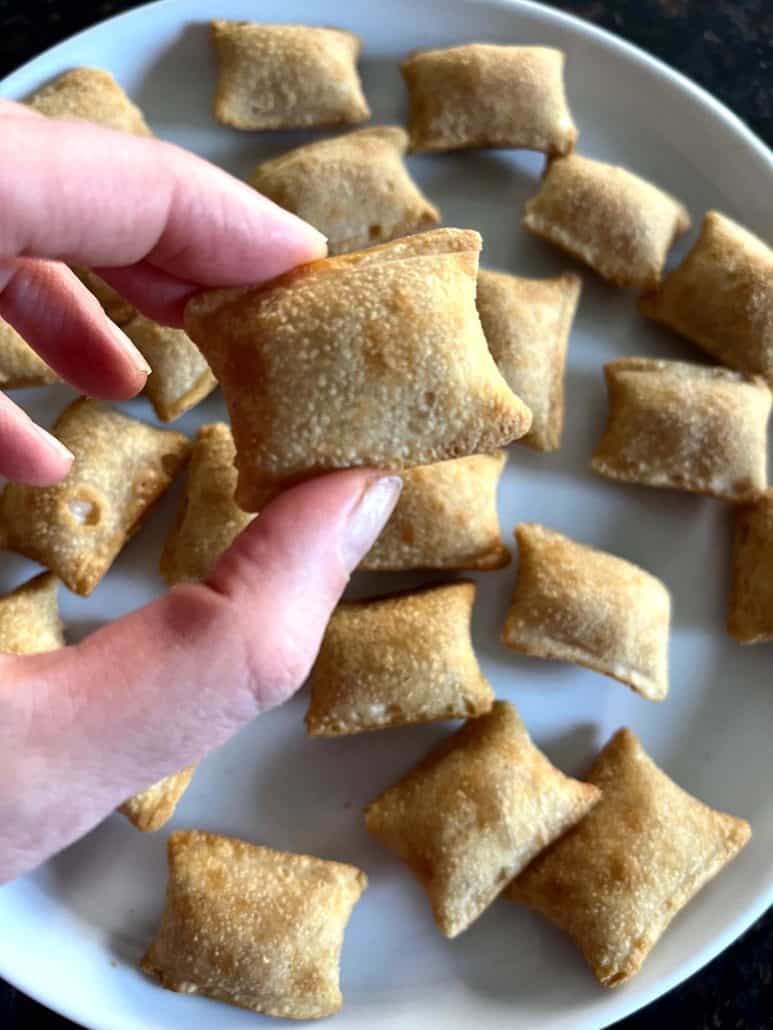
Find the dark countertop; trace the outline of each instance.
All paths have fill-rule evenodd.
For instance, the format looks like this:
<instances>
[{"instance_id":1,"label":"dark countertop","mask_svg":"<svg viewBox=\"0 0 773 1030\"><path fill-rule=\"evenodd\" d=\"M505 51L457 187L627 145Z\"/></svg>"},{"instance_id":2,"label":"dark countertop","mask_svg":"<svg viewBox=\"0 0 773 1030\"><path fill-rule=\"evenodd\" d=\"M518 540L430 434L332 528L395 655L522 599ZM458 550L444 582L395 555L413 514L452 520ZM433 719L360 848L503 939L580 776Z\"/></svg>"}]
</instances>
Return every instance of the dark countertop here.
<instances>
[{"instance_id":1,"label":"dark countertop","mask_svg":"<svg viewBox=\"0 0 773 1030\"><path fill-rule=\"evenodd\" d=\"M551 4L593 21L644 48L700 83L742 117L769 145L773 145L773 0L569 0ZM691 979L654 1004L616 1025L617 1030L651 1030L662 1027L689 1030L760 1030L773 1027L773 909L731 947ZM0 78L38 53L84 27L139 3L121 0L23 0L0 0ZM28 1030L32 1027L61 1030L74 1025L42 1008L0 981L0 1030Z\"/></svg>"}]
</instances>

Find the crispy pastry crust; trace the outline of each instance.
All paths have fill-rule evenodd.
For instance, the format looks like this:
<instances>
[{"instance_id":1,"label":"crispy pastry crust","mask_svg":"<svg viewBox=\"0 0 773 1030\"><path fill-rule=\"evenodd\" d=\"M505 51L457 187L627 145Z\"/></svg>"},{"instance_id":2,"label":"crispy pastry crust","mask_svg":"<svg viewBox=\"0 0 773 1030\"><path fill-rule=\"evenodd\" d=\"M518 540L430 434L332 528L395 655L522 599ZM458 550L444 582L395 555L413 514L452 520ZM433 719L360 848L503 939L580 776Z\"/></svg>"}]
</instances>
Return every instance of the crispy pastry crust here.
<instances>
[{"instance_id":1,"label":"crispy pastry crust","mask_svg":"<svg viewBox=\"0 0 773 1030\"><path fill-rule=\"evenodd\" d=\"M125 801L118 810L122 814L141 832L153 832L163 827L173 815L195 772L196 766L192 765L161 780Z\"/></svg>"},{"instance_id":2,"label":"crispy pastry crust","mask_svg":"<svg viewBox=\"0 0 773 1030\"><path fill-rule=\"evenodd\" d=\"M27 100L27 104L45 116L56 118L74 118L88 121L104 127L142 136L152 135L141 111L129 98L110 73L101 69L84 67L72 69L60 75L37 91Z\"/></svg>"},{"instance_id":3,"label":"crispy pastry crust","mask_svg":"<svg viewBox=\"0 0 773 1030\"><path fill-rule=\"evenodd\" d=\"M773 639L773 490L768 490L756 502L736 507L732 564L732 581L728 620L728 631L739 643L748 644L765 642Z\"/></svg>"},{"instance_id":4,"label":"crispy pastry crust","mask_svg":"<svg viewBox=\"0 0 773 1030\"><path fill-rule=\"evenodd\" d=\"M53 651L65 645L62 623L59 614L57 597L59 581L52 573L41 573L12 591L0 597L0 653L6 654L25 655Z\"/></svg>"}]
</instances>

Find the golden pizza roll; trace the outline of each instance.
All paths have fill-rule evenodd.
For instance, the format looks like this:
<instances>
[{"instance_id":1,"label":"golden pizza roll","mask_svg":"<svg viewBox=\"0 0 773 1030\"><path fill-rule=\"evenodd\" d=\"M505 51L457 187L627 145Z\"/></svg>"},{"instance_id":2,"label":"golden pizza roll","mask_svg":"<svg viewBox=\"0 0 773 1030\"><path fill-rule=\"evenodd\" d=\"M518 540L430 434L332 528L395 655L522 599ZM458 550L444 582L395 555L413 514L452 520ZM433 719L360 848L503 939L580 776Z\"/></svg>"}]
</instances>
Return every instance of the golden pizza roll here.
<instances>
[{"instance_id":1,"label":"golden pizza roll","mask_svg":"<svg viewBox=\"0 0 773 1030\"><path fill-rule=\"evenodd\" d=\"M493 455L475 455L406 470L403 476L403 487L396 507L385 528L360 566L365 571L403 571L413 569L457 569L482 571L502 568L510 562L510 553L502 540L496 505L497 487L507 459L506 453L501 451Z\"/></svg>"},{"instance_id":2,"label":"golden pizza roll","mask_svg":"<svg viewBox=\"0 0 773 1030\"><path fill-rule=\"evenodd\" d=\"M573 154L550 162L540 189L527 203L523 220L524 227L586 263L600 275L618 286L650 289L657 285L668 251L675 239L690 227L690 217L684 206L667 193L625 169Z\"/></svg>"},{"instance_id":3,"label":"golden pizza roll","mask_svg":"<svg viewBox=\"0 0 773 1030\"><path fill-rule=\"evenodd\" d=\"M216 381L202 353L183 330L163 326L136 313L133 318L123 327L126 334L133 342L151 367L152 371L147 380L145 391L151 402L158 417L163 421L173 421L195 406L216 387Z\"/></svg>"},{"instance_id":4,"label":"golden pizza roll","mask_svg":"<svg viewBox=\"0 0 773 1030\"><path fill-rule=\"evenodd\" d=\"M51 432L75 455L71 471L63 481L51 487L34 487L8 482L0 496L0 534L4 548L15 551L49 568L73 591L86 597L93 591L129 538L136 532L147 513L171 483L189 455L190 443L185 435L155 428L94 401L81 399L70 404L59 417Z\"/></svg>"},{"instance_id":5,"label":"golden pizza roll","mask_svg":"<svg viewBox=\"0 0 773 1030\"><path fill-rule=\"evenodd\" d=\"M169 876L165 908L158 932L142 960L142 969L159 978L165 988L189 994L200 994L266 1015L299 1019L323 1018L339 1010L343 1002L339 985L340 956L346 924L368 881L364 873L352 865L276 850L197 830L172 833L168 843Z\"/></svg>"},{"instance_id":6,"label":"golden pizza roll","mask_svg":"<svg viewBox=\"0 0 773 1030\"><path fill-rule=\"evenodd\" d=\"M258 191L311 224L328 238L328 254L336 255L390 240L437 224L440 214L422 193L409 174L403 159L407 144L407 133L397 126L380 126L360 130L302 146L258 166L249 181Z\"/></svg>"},{"instance_id":7,"label":"golden pizza roll","mask_svg":"<svg viewBox=\"0 0 773 1030\"><path fill-rule=\"evenodd\" d=\"M585 817L601 797L598 788L564 776L533 743L512 704L498 700L489 714L469 722L431 751L424 761L365 808L366 829L412 869L428 893L436 923L445 937L454 938L476 920L515 876L545 848Z\"/></svg>"},{"instance_id":8,"label":"golden pizza roll","mask_svg":"<svg viewBox=\"0 0 773 1030\"><path fill-rule=\"evenodd\" d=\"M185 495L165 545L160 564L161 574L170 585L203 580L223 552L228 548L239 533L252 521L253 515L244 512L235 504L234 496L237 474L234 465L235 450L230 429L223 423L203 425L199 430L192 450Z\"/></svg>"},{"instance_id":9,"label":"golden pizza roll","mask_svg":"<svg viewBox=\"0 0 773 1030\"><path fill-rule=\"evenodd\" d=\"M671 602L668 590L660 580L630 562L575 541L537 524L523 523L515 529L520 556L515 590L502 633L502 642L511 649L530 656L576 663L618 680L649 700L662 700L668 692L668 646Z\"/></svg>"},{"instance_id":10,"label":"golden pizza roll","mask_svg":"<svg viewBox=\"0 0 773 1030\"><path fill-rule=\"evenodd\" d=\"M65 645L62 623L59 614L57 596L59 581L53 574L46 572L36 576L7 594L0 596L0 653L6 654L25 655L53 651Z\"/></svg>"},{"instance_id":11,"label":"golden pizza roll","mask_svg":"<svg viewBox=\"0 0 773 1030\"><path fill-rule=\"evenodd\" d=\"M568 153L573 149L578 135L566 99L563 76L565 57L562 51L544 47L505 46L475 43L444 49L418 52L402 64L402 73L409 91L410 107L410 144L414 151L444 151L462 148L498 147L537 150L551 155Z\"/></svg>"},{"instance_id":12,"label":"golden pizza roll","mask_svg":"<svg viewBox=\"0 0 773 1030\"><path fill-rule=\"evenodd\" d=\"M0 388L6 390L35 387L52 384L59 381L59 377L37 354L14 328L0 317Z\"/></svg>"},{"instance_id":13,"label":"golden pizza roll","mask_svg":"<svg viewBox=\"0 0 773 1030\"><path fill-rule=\"evenodd\" d=\"M236 445L239 475L236 498L242 509L255 511L268 492L327 470L361 465L394 470L495 450L529 431L532 414L507 386L489 352L474 304L480 237L475 231L437 229L362 251L310 263L262 287L206 291L191 298L185 310L185 329L203 351L224 392Z\"/></svg>"},{"instance_id":14,"label":"golden pizza roll","mask_svg":"<svg viewBox=\"0 0 773 1030\"><path fill-rule=\"evenodd\" d=\"M764 381L719 368L681 362L640 358L623 358L604 365L609 405L606 427L593 456L592 469L604 476L625 482L690 491L736 502L755 499L765 488L767 481L767 426L772 396Z\"/></svg>"},{"instance_id":15,"label":"golden pizza roll","mask_svg":"<svg viewBox=\"0 0 773 1030\"><path fill-rule=\"evenodd\" d=\"M311 697L305 723L309 736L332 737L404 725L479 716L489 711L495 697L477 662L471 639L471 621L476 589L474 583L463 581L371 600L340 604L331 617L310 677Z\"/></svg>"},{"instance_id":16,"label":"golden pizza roll","mask_svg":"<svg viewBox=\"0 0 773 1030\"><path fill-rule=\"evenodd\" d=\"M173 815L179 801L190 783L197 766L192 765L159 781L146 789L130 798L120 806L119 810L140 832L154 832L163 827Z\"/></svg>"},{"instance_id":17,"label":"golden pizza roll","mask_svg":"<svg viewBox=\"0 0 773 1030\"><path fill-rule=\"evenodd\" d=\"M214 117L223 124L245 130L308 128L354 124L369 119L370 111L355 67L363 45L358 36L344 30L296 25L259 24L247 21L218 20L211 21L212 34L218 65L218 80L214 103Z\"/></svg>"},{"instance_id":18,"label":"golden pizza roll","mask_svg":"<svg viewBox=\"0 0 773 1030\"><path fill-rule=\"evenodd\" d=\"M75 266L71 269L96 298L109 318L120 327L125 326L137 313L132 305L104 280L91 270L81 266Z\"/></svg>"},{"instance_id":19,"label":"golden pizza roll","mask_svg":"<svg viewBox=\"0 0 773 1030\"><path fill-rule=\"evenodd\" d=\"M535 909L571 935L602 985L614 988L635 975L675 915L745 846L752 832L744 820L713 810L680 788L652 762L631 730L624 729L618 731L596 759L585 779L601 789L601 800L588 816L542 854L512 883L506 895Z\"/></svg>"},{"instance_id":20,"label":"golden pizza roll","mask_svg":"<svg viewBox=\"0 0 773 1030\"><path fill-rule=\"evenodd\" d=\"M669 274L654 293L644 296L639 303L642 312L695 343L718 361L748 374L760 374L773 386L773 250L750 232L717 211L710 211L705 215L699 237L681 264Z\"/></svg>"},{"instance_id":21,"label":"golden pizza roll","mask_svg":"<svg viewBox=\"0 0 773 1030\"><path fill-rule=\"evenodd\" d=\"M477 306L483 330L496 363L511 389L523 400L532 412L532 427L520 442L540 451L555 451L560 445L564 416L564 374L568 341L580 294L582 282L579 276L568 272L550 279L530 279L482 269L478 274Z\"/></svg>"},{"instance_id":22,"label":"golden pizza roll","mask_svg":"<svg viewBox=\"0 0 773 1030\"><path fill-rule=\"evenodd\" d=\"M47 117L81 119L109 128L143 136L152 135L139 108L132 102L110 73L101 69L81 67L63 73L34 93L27 101L28 105Z\"/></svg>"},{"instance_id":23,"label":"golden pizza roll","mask_svg":"<svg viewBox=\"0 0 773 1030\"><path fill-rule=\"evenodd\" d=\"M773 640L773 490L767 490L756 502L736 507L732 564L732 577L728 621L728 631L739 643L750 644Z\"/></svg>"}]
</instances>

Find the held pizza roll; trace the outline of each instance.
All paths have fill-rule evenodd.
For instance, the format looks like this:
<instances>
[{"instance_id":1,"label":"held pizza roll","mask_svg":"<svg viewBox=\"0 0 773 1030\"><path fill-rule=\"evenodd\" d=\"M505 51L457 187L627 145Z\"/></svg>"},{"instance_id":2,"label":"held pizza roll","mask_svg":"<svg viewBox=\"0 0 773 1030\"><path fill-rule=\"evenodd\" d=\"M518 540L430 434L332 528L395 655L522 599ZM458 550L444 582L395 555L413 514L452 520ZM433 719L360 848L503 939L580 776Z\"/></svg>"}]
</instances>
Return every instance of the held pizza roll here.
<instances>
[{"instance_id":1,"label":"held pizza roll","mask_svg":"<svg viewBox=\"0 0 773 1030\"><path fill-rule=\"evenodd\" d=\"M483 329L493 356L508 385L525 402L532 412L531 430L519 441L539 451L553 451L560 447L564 416L564 371L569 337L581 290L581 278L575 274L566 273L551 279L529 279L481 269L478 277L477 306Z\"/></svg>"},{"instance_id":2,"label":"held pizza roll","mask_svg":"<svg viewBox=\"0 0 773 1030\"><path fill-rule=\"evenodd\" d=\"M160 325L137 313L124 327L124 331L134 343L153 369L147 380L145 390L159 419L166 422L175 420L203 400L216 386L216 381L203 355L184 331Z\"/></svg>"},{"instance_id":3,"label":"held pizza roll","mask_svg":"<svg viewBox=\"0 0 773 1030\"><path fill-rule=\"evenodd\" d=\"M679 489L737 502L755 499L765 488L767 480L767 427L772 395L764 382L722 369L680 362L639 358L623 358L605 365L609 405L606 428L592 459L593 470L612 479L651 486Z\"/></svg>"},{"instance_id":4,"label":"held pizza roll","mask_svg":"<svg viewBox=\"0 0 773 1030\"><path fill-rule=\"evenodd\" d=\"M169 585L203 580L219 557L231 544L236 537L252 520L253 516L242 511L235 503L234 496L237 474L234 465L235 448L229 427L222 422L203 426L199 429L192 451L185 495L165 545L160 564L161 574Z\"/></svg>"},{"instance_id":5,"label":"held pizza roll","mask_svg":"<svg viewBox=\"0 0 773 1030\"><path fill-rule=\"evenodd\" d=\"M642 312L695 343L721 363L749 374L761 374L773 387L773 250L748 231L716 211L710 211L705 215L699 238L681 264L669 274L655 293L641 298L640 305Z\"/></svg>"},{"instance_id":6,"label":"held pizza roll","mask_svg":"<svg viewBox=\"0 0 773 1030\"><path fill-rule=\"evenodd\" d=\"M571 935L602 985L616 987L635 975L675 915L745 846L752 833L746 821L711 809L680 788L652 762L631 730L621 729L597 757L586 778L603 792L600 802L587 817L541 855L513 882L507 893L510 898L534 908Z\"/></svg>"},{"instance_id":7,"label":"held pizza roll","mask_svg":"<svg viewBox=\"0 0 773 1030\"><path fill-rule=\"evenodd\" d=\"M52 573L42 573L8 593L0 597L0 653L20 655L36 654L56 650L65 645L63 630L58 608L57 596L59 580Z\"/></svg>"},{"instance_id":8,"label":"held pizza roll","mask_svg":"<svg viewBox=\"0 0 773 1030\"><path fill-rule=\"evenodd\" d=\"M508 389L489 352L474 304L480 236L471 230L437 229L363 251L307 264L262 288L241 288L204 292L189 300L185 314L186 330L205 354L224 392L236 445L239 476L236 498L243 510L255 511L268 492L331 469L358 466L395 470L493 450L529 431L530 410Z\"/></svg>"},{"instance_id":9,"label":"held pizza roll","mask_svg":"<svg viewBox=\"0 0 773 1030\"><path fill-rule=\"evenodd\" d=\"M566 101L563 77L565 56L561 51L543 47L502 46L475 43L446 49L419 52L403 63L402 72L410 95L410 127L411 149L417 151L444 151L462 148L494 147L532 149L552 155L569 153L573 148L578 134Z\"/></svg>"},{"instance_id":10,"label":"held pizza roll","mask_svg":"<svg viewBox=\"0 0 773 1030\"><path fill-rule=\"evenodd\" d=\"M134 104L109 72L100 69L81 67L65 72L37 91L27 100L27 104L45 116L56 118L73 118L89 121L104 127L143 136L152 135L139 108Z\"/></svg>"},{"instance_id":11,"label":"held pizza roll","mask_svg":"<svg viewBox=\"0 0 773 1030\"><path fill-rule=\"evenodd\" d=\"M532 656L576 663L621 681L649 700L662 700L668 692L668 645L670 614L670 594L661 581L630 562L582 544L537 524L522 524L515 529L519 548L519 568L515 591L502 633L502 642L511 649Z\"/></svg>"},{"instance_id":12,"label":"held pizza roll","mask_svg":"<svg viewBox=\"0 0 773 1030\"><path fill-rule=\"evenodd\" d=\"M0 388L7 390L43 386L59 381L57 374L45 363L8 322L0 318Z\"/></svg>"},{"instance_id":13,"label":"held pizza roll","mask_svg":"<svg viewBox=\"0 0 773 1030\"><path fill-rule=\"evenodd\" d=\"M9 482L0 496L0 533L4 547L49 567L73 592L86 596L93 591L129 538L136 532L144 517L170 484L186 459L191 445L183 434L159 430L91 400L79 399L63 410L52 431L76 457L69 474L61 483L43 489Z\"/></svg>"},{"instance_id":14,"label":"held pizza roll","mask_svg":"<svg viewBox=\"0 0 773 1030\"><path fill-rule=\"evenodd\" d=\"M732 566L732 583L729 608L728 631L739 643L750 644L773 640L773 490L769 490L753 503L736 508Z\"/></svg>"},{"instance_id":15,"label":"held pizza roll","mask_svg":"<svg viewBox=\"0 0 773 1030\"><path fill-rule=\"evenodd\" d=\"M80 266L75 266L71 268L81 281L97 299L108 317L120 327L125 326L137 313L133 306L105 281L91 270Z\"/></svg>"},{"instance_id":16,"label":"held pizza roll","mask_svg":"<svg viewBox=\"0 0 773 1030\"><path fill-rule=\"evenodd\" d=\"M120 806L119 810L140 832L154 832L163 827L170 819L192 779L196 766L192 765L159 781L146 789L130 798Z\"/></svg>"},{"instance_id":17,"label":"held pizza roll","mask_svg":"<svg viewBox=\"0 0 773 1030\"><path fill-rule=\"evenodd\" d=\"M425 760L365 808L366 829L412 869L428 893L436 923L444 935L452 939L470 926L515 876L545 848L587 815L602 795L596 787L569 778L555 768L531 740L513 705L498 700L489 714L468 723L430 752Z\"/></svg>"},{"instance_id":18,"label":"held pizza roll","mask_svg":"<svg viewBox=\"0 0 773 1030\"><path fill-rule=\"evenodd\" d=\"M493 455L478 455L410 469L403 474L403 488L393 515L359 568L374 571L402 571L414 569L457 569L482 571L502 568L510 562L510 553L502 540L496 505L497 486L507 459L506 452Z\"/></svg>"},{"instance_id":19,"label":"held pizza roll","mask_svg":"<svg viewBox=\"0 0 773 1030\"><path fill-rule=\"evenodd\" d=\"M364 873L352 865L279 851L204 832L182 831L171 834L168 844L169 879L162 923L141 964L144 971L159 978L164 988L190 994L200 994L266 1015L299 1019L323 1018L338 1011L343 1003L339 983L341 951L346 924L368 881Z\"/></svg>"},{"instance_id":20,"label":"held pizza roll","mask_svg":"<svg viewBox=\"0 0 773 1030\"><path fill-rule=\"evenodd\" d=\"M539 192L527 203L523 220L524 227L586 263L600 275L617 286L650 289L657 285L668 251L675 239L690 227L688 211L669 194L623 168L606 164L574 154L551 161Z\"/></svg>"},{"instance_id":21,"label":"held pizza roll","mask_svg":"<svg viewBox=\"0 0 773 1030\"><path fill-rule=\"evenodd\" d=\"M371 116L355 66L363 45L358 37L344 30L296 25L257 24L249 21L213 20L211 24L219 74L214 103L214 117L223 124L245 130L308 128L353 124L366 120Z\"/></svg>"},{"instance_id":22,"label":"held pizza roll","mask_svg":"<svg viewBox=\"0 0 773 1030\"><path fill-rule=\"evenodd\" d=\"M249 181L258 191L311 224L327 237L329 255L336 255L390 240L437 224L440 214L421 192L410 176L403 160L408 137L403 129L395 126L381 126L364 129L299 147L258 166Z\"/></svg>"},{"instance_id":23,"label":"held pizza roll","mask_svg":"<svg viewBox=\"0 0 773 1030\"><path fill-rule=\"evenodd\" d=\"M311 701L305 718L308 735L330 737L411 724L479 716L491 709L494 695L478 664L472 645L470 626L476 588L472 582L459 582L379 599L339 604L328 625L311 676Z\"/></svg>"}]
</instances>

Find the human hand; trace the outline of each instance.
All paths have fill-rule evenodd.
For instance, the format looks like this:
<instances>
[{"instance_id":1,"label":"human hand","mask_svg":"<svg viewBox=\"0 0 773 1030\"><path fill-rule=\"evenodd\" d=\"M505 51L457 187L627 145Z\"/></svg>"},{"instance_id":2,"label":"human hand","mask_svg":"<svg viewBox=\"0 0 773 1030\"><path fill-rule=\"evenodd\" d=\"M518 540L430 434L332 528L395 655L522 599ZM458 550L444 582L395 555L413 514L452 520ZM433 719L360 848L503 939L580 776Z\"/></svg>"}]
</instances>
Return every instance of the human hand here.
<instances>
[{"instance_id":1,"label":"human hand","mask_svg":"<svg viewBox=\"0 0 773 1030\"><path fill-rule=\"evenodd\" d=\"M286 492L263 511L222 557L205 583L176 587L163 598L103 628L78 645L44 655L0 658L0 883L20 875L93 827L127 797L206 754L261 712L288 699L309 672L328 618L349 577L392 513L401 481L367 470L351 470L313 480ZM143 387L148 367L128 339L111 325L97 303L63 263L91 266L144 314L166 324L181 326L185 301L199 288L261 281L324 254L324 240L315 230L204 161L160 141L121 135L86 124L48 121L20 106L0 100L0 312L61 376L89 395L112 399L130 397ZM68 452L0 394L0 474L37 485L53 483L68 473Z\"/></svg>"}]
</instances>

